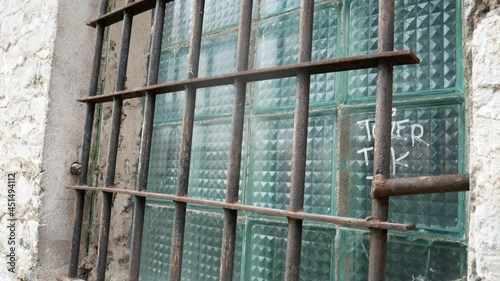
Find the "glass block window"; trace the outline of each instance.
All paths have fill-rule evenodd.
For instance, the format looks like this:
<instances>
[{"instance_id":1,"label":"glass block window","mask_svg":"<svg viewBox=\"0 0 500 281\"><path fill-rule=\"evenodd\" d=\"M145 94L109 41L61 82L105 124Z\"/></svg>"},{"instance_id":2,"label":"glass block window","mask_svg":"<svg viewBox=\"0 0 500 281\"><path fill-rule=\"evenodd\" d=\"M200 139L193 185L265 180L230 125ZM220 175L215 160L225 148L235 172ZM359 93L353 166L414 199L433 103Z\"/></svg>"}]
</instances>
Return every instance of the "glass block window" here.
<instances>
[{"instance_id":1,"label":"glass block window","mask_svg":"<svg viewBox=\"0 0 500 281\"><path fill-rule=\"evenodd\" d=\"M395 67L391 162L391 177L409 177L458 173L465 172L465 119L461 41L461 1L415 0L396 0L395 50L410 49L423 61L418 65ZM376 69L317 75L311 78L310 114L307 147L305 198L305 212L360 218L370 216L370 184L373 168L374 110L376 82ZM395 222L416 224L417 230L409 232L390 232L387 263L387 280L459 280L466 275L466 201L463 193L395 197L390 200L390 219ZM247 93L239 203L261 207L287 209L289 202L295 94L295 77L249 83ZM229 156L233 85L198 90L197 94L189 188L189 197L224 201ZM304 221L300 280L366 280L368 271L369 234L368 230ZM377 52L377 4L376 0L316 0L313 33L313 60L322 60ZM240 212L238 218L234 280L284 280L284 270L287 228L286 219ZM254 0L250 68L255 69L297 63L300 0ZM183 92L157 96L148 191L175 194L176 189L184 98ZM223 214L222 209L188 205L182 280L218 280L222 242ZM235 72L239 10L239 0L206 0L206 5L200 63L200 77ZM173 204L148 198L147 204L141 272L142 280L168 280L173 212ZM168 2L161 58L160 82L178 81L186 78L193 0Z\"/></svg>"}]
</instances>

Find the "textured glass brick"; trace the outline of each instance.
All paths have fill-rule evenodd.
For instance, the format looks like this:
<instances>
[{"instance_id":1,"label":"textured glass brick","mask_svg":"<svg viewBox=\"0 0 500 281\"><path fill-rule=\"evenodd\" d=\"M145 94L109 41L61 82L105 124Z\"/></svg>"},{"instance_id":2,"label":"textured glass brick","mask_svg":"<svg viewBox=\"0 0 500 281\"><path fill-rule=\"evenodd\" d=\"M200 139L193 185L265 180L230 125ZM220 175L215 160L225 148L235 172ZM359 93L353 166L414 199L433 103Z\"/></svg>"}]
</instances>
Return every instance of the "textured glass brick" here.
<instances>
[{"instance_id":1,"label":"textured glass brick","mask_svg":"<svg viewBox=\"0 0 500 281\"><path fill-rule=\"evenodd\" d=\"M271 281L284 280L286 251L287 229L287 224L250 222L248 227L246 263L246 271L244 280L267 280ZM331 229L314 228L305 226L303 231L302 240L302 246L300 270L300 280L333 280L334 273L333 258L335 231Z\"/></svg>"},{"instance_id":2,"label":"textured glass brick","mask_svg":"<svg viewBox=\"0 0 500 281\"><path fill-rule=\"evenodd\" d=\"M171 48L162 52L160 59L159 82L160 83L179 81L186 79L187 75L188 53L190 47L184 46L177 48ZM157 95L155 110L154 124L158 124L173 121L177 121L182 119L185 101L184 92L178 92L174 93L169 93L161 95Z\"/></svg>"},{"instance_id":3,"label":"textured glass brick","mask_svg":"<svg viewBox=\"0 0 500 281\"><path fill-rule=\"evenodd\" d=\"M230 131L231 125L231 121L227 119L220 121L214 121L206 123L194 123L189 186L189 196L206 199L223 201L225 199L227 174L230 146L231 135ZM160 126L155 126L153 131L152 148L150 163L148 189L153 192L157 192L171 194L175 194L177 187L177 181L180 146L182 129L180 125L162 125ZM246 149L242 151L242 158L240 188L240 200L242 200L241 195L244 188ZM245 132L243 148L246 146L246 134Z\"/></svg>"},{"instance_id":4,"label":"textured glass brick","mask_svg":"<svg viewBox=\"0 0 500 281\"><path fill-rule=\"evenodd\" d=\"M182 276L182 280L188 280L192 281L203 280L219 280L219 274L220 270L223 227L223 216L213 215L209 215L205 213L188 211L186 222ZM233 276L233 280L239 280L241 275L241 265L243 224L238 224L237 227L235 249L235 254Z\"/></svg>"},{"instance_id":5,"label":"textured glass brick","mask_svg":"<svg viewBox=\"0 0 500 281\"><path fill-rule=\"evenodd\" d=\"M388 240L387 265L387 281L405 281L409 280L422 281L446 281L465 280L466 274L466 248L463 244L421 238L407 237L391 235ZM363 281L368 279L368 259L370 246L369 239L369 233L365 232L349 231L340 231L341 237L339 251L340 260L339 265L339 280Z\"/></svg>"},{"instance_id":6,"label":"textured glass brick","mask_svg":"<svg viewBox=\"0 0 500 281\"><path fill-rule=\"evenodd\" d=\"M257 118L253 121L252 130L252 140L249 181L249 203L257 206L282 209L288 209L289 199L293 134L293 116L279 117L272 117ZM335 193L334 182L335 157L334 159L335 146L336 115L332 113L316 116L310 116L308 134L306 163L305 198L304 208L306 212L325 214L333 214Z\"/></svg>"},{"instance_id":7,"label":"textured glass brick","mask_svg":"<svg viewBox=\"0 0 500 281\"><path fill-rule=\"evenodd\" d=\"M213 200L224 201L226 192L226 185L231 136L231 121L228 120L213 122L196 124L194 128L190 173L189 190L189 196L194 197ZM240 176L240 194L239 199L242 203L242 192L244 189L245 168L246 150L243 148ZM243 147L246 147L246 133L244 133L244 140Z\"/></svg>"},{"instance_id":8,"label":"textured glass brick","mask_svg":"<svg viewBox=\"0 0 500 281\"><path fill-rule=\"evenodd\" d=\"M240 12L240 1L228 0L206 0L203 27L203 34L216 31L225 28L237 26L239 22Z\"/></svg>"},{"instance_id":9,"label":"textured glass brick","mask_svg":"<svg viewBox=\"0 0 500 281\"><path fill-rule=\"evenodd\" d=\"M193 8L193 0L185 0L181 1L174 1L167 3L165 14L165 22L163 32L162 43L162 47L165 48L172 45L183 42L188 41L191 33L192 23L191 25L192 20Z\"/></svg>"},{"instance_id":10,"label":"textured glass brick","mask_svg":"<svg viewBox=\"0 0 500 281\"><path fill-rule=\"evenodd\" d=\"M169 194L175 194L177 187L177 182L181 134L181 127L178 125L155 126L153 132L151 148L149 172L148 179L148 191Z\"/></svg>"},{"instance_id":11,"label":"textured glass brick","mask_svg":"<svg viewBox=\"0 0 500 281\"><path fill-rule=\"evenodd\" d=\"M260 26L258 42L257 59L257 68L294 64L298 62L298 53L299 11L263 21ZM314 18L313 45L312 60L320 60L331 59L337 57L338 21L340 9L339 4L324 4L316 7ZM257 82L255 90L255 109L264 110L272 108L288 108L293 107L295 100L296 78L286 78ZM311 76L311 91L310 102L313 106L318 104L331 102L336 99L335 88L335 74L321 74Z\"/></svg>"},{"instance_id":12,"label":"textured glass brick","mask_svg":"<svg viewBox=\"0 0 500 281\"><path fill-rule=\"evenodd\" d=\"M391 176L399 178L430 175L453 174L460 172L462 164L463 146L462 139L464 131L463 118L463 106L459 104L403 107L393 109ZM341 191L348 196L347 206L339 207L349 216L361 218L369 216L371 207L370 186L373 169L373 139L374 115L373 111L343 112L344 120L350 120L344 123L348 128L341 128L348 145L346 155L342 160L342 171L348 174L348 188ZM426 195L395 197L390 199L390 217L392 221L416 224L418 228L445 231L458 232L462 231L464 202L461 193L443 193Z\"/></svg>"},{"instance_id":13,"label":"textured glass brick","mask_svg":"<svg viewBox=\"0 0 500 281\"><path fill-rule=\"evenodd\" d=\"M204 41L201 47L199 77L217 75L234 72L236 69L236 58L237 36L236 32L230 34ZM232 108L232 101L234 90L234 85L225 85L223 86L201 89L197 91L195 115L197 119L206 117L231 114ZM177 48L169 48L162 53L160 64L160 82L167 82L183 80L187 78L187 69L189 46L185 46ZM157 96L155 115L155 124L182 120L185 101L185 96L184 92L177 92Z\"/></svg>"},{"instance_id":14,"label":"textured glass brick","mask_svg":"<svg viewBox=\"0 0 500 281\"><path fill-rule=\"evenodd\" d=\"M148 204L147 203L145 216L141 257L141 265L140 278L144 281L168 280L171 248L171 239L174 213L174 209L156 205Z\"/></svg>"},{"instance_id":15,"label":"textured glass brick","mask_svg":"<svg viewBox=\"0 0 500 281\"><path fill-rule=\"evenodd\" d=\"M223 217L219 215L211 215L204 213L188 210L186 219L186 223L183 258L182 280L196 281L199 280L218 280L219 276L222 239L223 225ZM147 204L146 210L141 265L141 280L147 281L168 280L171 248L171 239L173 223L174 209L162 206ZM238 223L237 228L237 234L235 251L234 270L234 280L239 280L241 275L242 238L244 227L243 223Z\"/></svg>"},{"instance_id":16,"label":"textured glass brick","mask_svg":"<svg viewBox=\"0 0 500 281\"><path fill-rule=\"evenodd\" d=\"M180 43L186 43L190 40L190 36L192 27L193 3L193 0L185 0L181 1L174 1L167 3L162 46L164 48ZM227 0L206 0L203 23L203 35L207 35L216 31L237 26L239 22L240 6L239 1Z\"/></svg>"},{"instance_id":17,"label":"textured glass brick","mask_svg":"<svg viewBox=\"0 0 500 281\"><path fill-rule=\"evenodd\" d=\"M461 60L459 56L461 45L456 42L460 40L459 20L460 16L457 6L457 1L420 0L395 1L395 50L411 49L421 60L420 64L408 66L394 67L394 90L395 96L422 94L440 94L458 91L461 86L461 69ZM377 52L377 46L378 2L369 0L352 0L350 6L348 22L349 26L346 49L349 55L358 55ZM349 100L373 99L376 87L376 69L350 71L346 89Z\"/></svg>"},{"instance_id":18,"label":"textured glass brick","mask_svg":"<svg viewBox=\"0 0 500 281\"><path fill-rule=\"evenodd\" d=\"M265 18L274 15L292 10L300 7L300 0L262 0L261 3L261 15ZM315 0L315 2L319 2L323 0Z\"/></svg>"}]
</instances>

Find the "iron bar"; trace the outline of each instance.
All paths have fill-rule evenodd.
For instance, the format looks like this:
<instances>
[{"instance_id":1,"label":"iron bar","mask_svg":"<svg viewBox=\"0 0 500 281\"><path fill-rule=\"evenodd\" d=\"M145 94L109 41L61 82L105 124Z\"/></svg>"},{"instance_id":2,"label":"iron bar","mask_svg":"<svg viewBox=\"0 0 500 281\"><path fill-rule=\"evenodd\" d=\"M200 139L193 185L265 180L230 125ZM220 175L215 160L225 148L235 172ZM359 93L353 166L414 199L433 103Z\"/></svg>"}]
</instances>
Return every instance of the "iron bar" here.
<instances>
[{"instance_id":1,"label":"iron bar","mask_svg":"<svg viewBox=\"0 0 500 281\"><path fill-rule=\"evenodd\" d=\"M395 196L412 195L453 192L469 191L469 175L440 175L438 176L427 176L408 178L388 179L384 181L375 183L372 189L372 197L379 198Z\"/></svg>"},{"instance_id":2,"label":"iron bar","mask_svg":"<svg viewBox=\"0 0 500 281\"><path fill-rule=\"evenodd\" d=\"M111 213L113 193L104 192L102 201L101 218L99 233L98 258L97 261L97 281L104 281L106 272L108 243L111 217ZM110 140L107 161L107 172L105 180L105 186L110 187L115 185L115 173L120 131L122 107L123 107L123 101L120 97L114 98L112 115ZM129 50L130 44L133 16L125 11L124 13L122 34L118 68L117 73L116 91L121 91L125 89ZM134 0L127 0L128 5Z\"/></svg>"},{"instance_id":3,"label":"iron bar","mask_svg":"<svg viewBox=\"0 0 500 281\"><path fill-rule=\"evenodd\" d=\"M290 198L289 212L299 212L303 211L306 164L309 106L310 84L310 73L299 71L297 74L294 119L294 128L292 154L291 175ZM290 281L298 281L300 274L300 264L302 237L302 230L303 220L288 217L288 228L286 254L285 276L285 280ZM314 16L314 1L306 0L302 0L301 3L299 36L299 52L298 57L299 63L302 63L311 61L312 53L313 20Z\"/></svg>"},{"instance_id":4,"label":"iron bar","mask_svg":"<svg viewBox=\"0 0 500 281\"><path fill-rule=\"evenodd\" d=\"M133 16L143 13L154 8L156 4L156 0L141 0L129 3L122 7L108 13L104 14L93 20L87 23L88 26L95 27L99 24L103 26L108 26L114 24L123 20L125 14ZM166 3L171 2L175 0L165 0Z\"/></svg>"},{"instance_id":5,"label":"iron bar","mask_svg":"<svg viewBox=\"0 0 500 281\"><path fill-rule=\"evenodd\" d=\"M232 123L231 134L231 144L228 169L226 193L226 203L234 203L238 202L241 162L244 123L245 105L246 89L247 83L236 78L235 83L235 93L233 103ZM237 210L225 209L224 214L223 239L221 253L220 281L233 281L233 273L237 220ZM237 50L237 71L244 71L248 69L249 53L251 36L252 12L253 0L241 0L239 30Z\"/></svg>"},{"instance_id":6,"label":"iron bar","mask_svg":"<svg viewBox=\"0 0 500 281\"><path fill-rule=\"evenodd\" d=\"M80 102L95 103L110 102L116 97L127 99L142 97L148 92L159 94L167 93L171 93L184 90L188 86L196 88L205 88L225 85L234 83L238 79L247 82L251 82L283 78L296 76L300 72L308 73L312 75L333 72L338 72L359 69L371 68L375 67L382 61L395 65L417 64L421 61L410 51L405 50L401 51L396 51L350 57L321 61L308 62L290 65L266 68L254 70L242 71L229 74L185 80L160 84L153 86L145 87L92 97L79 99Z\"/></svg>"},{"instance_id":7,"label":"iron bar","mask_svg":"<svg viewBox=\"0 0 500 281\"><path fill-rule=\"evenodd\" d=\"M137 184L137 189L140 191L147 189L152 137L156 95L147 92L145 101L140 150ZM146 197L135 196L134 215L132 233L132 239L129 269L129 280L137 280L139 279L144 219L146 202ZM157 0L154 18L153 31L151 46L147 85L154 85L158 83L162 38L166 4L165 0Z\"/></svg>"},{"instance_id":8,"label":"iron bar","mask_svg":"<svg viewBox=\"0 0 500 281\"><path fill-rule=\"evenodd\" d=\"M189 173L191 156L192 141L196 96L196 88L186 84L185 93L185 104L182 128L182 133L178 177L177 196L186 196L188 192ZM182 262L184 235L186 216L186 202L175 202L175 208L173 228L169 280L174 281L180 281L182 270ZM193 10L193 22L190 43L188 68L187 79L197 78L198 76L201 42L204 13L205 0L195 0Z\"/></svg>"},{"instance_id":9,"label":"iron bar","mask_svg":"<svg viewBox=\"0 0 500 281\"><path fill-rule=\"evenodd\" d=\"M192 198L185 196L181 196L133 190L111 187L72 186L67 186L66 189L92 191L127 195L140 197L157 199L178 202L214 207L261 214L281 217L285 217L303 220L308 220L356 227L375 228L405 231L415 230L415 226L411 224L404 224L388 222L380 222L372 220L359 219L353 218L334 216L314 214L302 212L291 212L286 210L266 208L248 205L244 205L239 203L231 203L220 201Z\"/></svg>"},{"instance_id":10,"label":"iron bar","mask_svg":"<svg viewBox=\"0 0 500 281\"><path fill-rule=\"evenodd\" d=\"M380 62L377 68L377 81L375 121L377 125L375 130L374 159L374 179L372 185L375 182L390 178L391 140L391 135L393 80L393 65L386 62ZM384 281L386 277L387 235L387 229L371 229L368 281ZM380 53L392 51L394 44L394 0L379 0L378 33L378 52ZM388 221L389 203L389 198L374 198L372 201L371 216L373 220L381 222Z\"/></svg>"},{"instance_id":11,"label":"iron bar","mask_svg":"<svg viewBox=\"0 0 500 281\"><path fill-rule=\"evenodd\" d=\"M72 237L70 260L68 275L70 277L77 277L78 273L78 267L80 251L81 234L83 221L83 216L85 200L85 191L81 190L76 192L75 207L75 219ZM81 164L81 172L79 178L79 185L87 185L88 170L90 154L90 150L93 127L95 108L95 104L91 104L87 104L85 122L82 143L82 149L80 162ZM96 37L94 49L94 54L92 68L91 80L89 90L89 96L94 96L97 94L103 44L105 27L98 23L96 30ZM101 0L99 14L105 14L108 6L108 0Z\"/></svg>"}]
</instances>

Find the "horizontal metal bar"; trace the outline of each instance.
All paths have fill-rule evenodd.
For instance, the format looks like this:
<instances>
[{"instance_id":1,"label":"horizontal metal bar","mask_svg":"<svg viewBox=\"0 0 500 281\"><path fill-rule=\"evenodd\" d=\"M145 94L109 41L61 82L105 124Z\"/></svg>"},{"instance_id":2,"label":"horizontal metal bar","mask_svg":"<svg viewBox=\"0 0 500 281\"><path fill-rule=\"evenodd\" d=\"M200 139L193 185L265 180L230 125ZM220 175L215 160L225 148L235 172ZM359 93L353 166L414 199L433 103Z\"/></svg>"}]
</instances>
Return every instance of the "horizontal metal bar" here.
<instances>
[{"instance_id":1,"label":"horizontal metal bar","mask_svg":"<svg viewBox=\"0 0 500 281\"><path fill-rule=\"evenodd\" d=\"M407 178L391 179L376 181L374 181L373 187L371 192L373 198L378 198L394 196L415 195L423 194L440 193L452 192L469 191L469 176L467 175L454 174L450 175L428 176Z\"/></svg>"},{"instance_id":2,"label":"horizontal metal bar","mask_svg":"<svg viewBox=\"0 0 500 281\"><path fill-rule=\"evenodd\" d=\"M124 99L136 98L145 96L147 92L159 94L183 91L186 87L203 88L232 84L237 80L247 82L251 82L297 76L300 71L309 74L318 74L376 67L379 63L384 61L396 65L417 64L421 61L415 54L408 50L395 51L373 54L341 58L329 60L309 62L290 65L243 71L217 76L197 78L165 83L152 86L118 92L99 96L82 98L79 102L96 103L109 102L118 97Z\"/></svg>"},{"instance_id":3,"label":"horizontal metal bar","mask_svg":"<svg viewBox=\"0 0 500 281\"><path fill-rule=\"evenodd\" d=\"M140 0L129 4L110 12L103 15L87 23L88 26L95 27L99 24L104 26L108 26L123 20L124 13L127 13L133 16L143 13L154 8L156 4L156 0ZM175 0L165 0L166 3L174 1Z\"/></svg>"},{"instance_id":4,"label":"horizontal metal bar","mask_svg":"<svg viewBox=\"0 0 500 281\"><path fill-rule=\"evenodd\" d=\"M148 198L152 198L199 205L224 208L232 210L243 211L262 214L303 220L307 220L359 227L405 231L414 230L415 226L411 224L405 224L386 222L380 222L372 220L359 219L344 217L324 215L306 213L304 212L293 212L285 210L258 207L236 203L229 203L221 201L217 201L193 198L182 196L171 195L140 191L117 188L96 187L86 186L66 186L67 189L92 191L121 194Z\"/></svg>"}]
</instances>

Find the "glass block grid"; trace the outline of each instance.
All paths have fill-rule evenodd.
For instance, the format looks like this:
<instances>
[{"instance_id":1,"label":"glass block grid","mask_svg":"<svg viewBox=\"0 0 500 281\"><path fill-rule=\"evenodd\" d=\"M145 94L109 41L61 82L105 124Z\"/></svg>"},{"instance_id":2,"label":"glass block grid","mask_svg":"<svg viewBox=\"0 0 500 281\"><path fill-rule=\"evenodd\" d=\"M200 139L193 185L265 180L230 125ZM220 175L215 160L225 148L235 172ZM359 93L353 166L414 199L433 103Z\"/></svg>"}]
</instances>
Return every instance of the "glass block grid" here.
<instances>
[{"instance_id":1,"label":"glass block grid","mask_svg":"<svg viewBox=\"0 0 500 281\"><path fill-rule=\"evenodd\" d=\"M248 204L264 207L282 209L288 209L290 184L293 136L293 116L273 117L254 118L252 126L252 142L250 150L249 195ZM334 177L335 155L335 146L336 116L334 112L310 116L309 122L305 192L304 210L307 212L323 214L333 214L335 209L334 203L335 199Z\"/></svg>"},{"instance_id":2,"label":"glass block grid","mask_svg":"<svg viewBox=\"0 0 500 281\"><path fill-rule=\"evenodd\" d=\"M395 50L411 49L421 60L421 64L395 67L394 74L394 96L435 95L454 93L463 91L463 86L460 46L461 27L459 23L461 15L459 1L419 0L395 1L396 8L395 15L395 42L394 46ZM347 21L349 28L346 47L346 55L356 55L377 52L377 46L378 2L370 0L354 0L350 2ZM348 101L374 100L376 85L376 69L349 71L345 92Z\"/></svg>"},{"instance_id":3,"label":"glass block grid","mask_svg":"<svg viewBox=\"0 0 500 281\"><path fill-rule=\"evenodd\" d=\"M459 173L462 166L463 152L463 114L464 110L462 104L445 104L443 105L423 106L413 105L393 108L391 163L391 176L396 178ZM373 155L374 115L373 108L368 110L354 111L344 113L349 122L345 122L346 127L342 129L342 133L347 135L350 140L346 156L341 158L342 166L341 171L348 174L348 189L343 191L347 193L347 205L340 208L347 211L346 216L362 218L369 216L371 207L370 186L373 170ZM456 193L437 194L399 197L390 198L390 212L391 220L395 221L416 224L419 229L439 230L459 233L463 232L463 217L464 207L462 194Z\"/></svg>"},{"instance_id":4,"label":"glass block grid","mask_svg":"<svg viewBox=\"0 0 500 281\"><path fill-rule=\"evenodd\" d=\"M220 260L222 241L222 233L223 217L220 215L208 215L205 213L188 210L186 221L185 240L184 244L182 280L219 280ZM147 204L142 253L141 266L141 280L146 281L168 280L171 245L171 236L174 212L173 208L151 204ZM237 227L237 234L234 269L234 276L238 280L241 275L242 237L244 233L244 224L239 223Z\"/></svg>"},{"instance_id":5,"label":"glass block grid","mask_svg":"<svg viewBox=\"0 0 500 281\"><path fill-rule=\"evenodd\" d=\"M462 94L460 1L416 0L396 1L396 36L395 49L411 49L423 60L420 65L396 67L394 79L395 100L394 123L392 132L394 177L463 173L465 152L464 99L450 94ZM362 70L340 74L316 75L311 78L310 116L308 137L305 206L306 212L364 218L369 216L371 201L369 194L373 150L373 107L376 78L376 70ZM239 200L243 204L282 209L288 209L291 167L295 78L287 78L253 83L247 87L247 102ZM390 200L391 221L417 224L418 231L390 236L387 280L456 280L466 275L466 248L462 245L465 229L465 195L449 194L399 197ZM230 139L233 85L198 90L197 95L189 196L214 200L224 200ZM313 61L377 52L377 0L321 1L315 5L313 44ZM367 232L323 224L313 226L306 224L304 228L300 279L305 280L366 280L369 236ZM240 212L234 280L283 280L287 231L285 222L270 222L270 217ZM260 68L297 63L300 0L256 0L252 32L250 68ZM156 192L174 194L176 190L182 115L184 106L184 92L157 96L148 190ZM219 210L188 205L188 212L183 267L183 280L218 280L223 217ZM237 26L239 18L239 1L206 0L206 7L200 63L200 77L234 72L237 43ZM173 210L169 203L148 200L141 277L145 280L162 280L168 278ZM192 0L168 2L160 75L161 82L182 80L186 78L192 7ZM434 96L439 100L425 102L415 97ZM436 236L452 242L436 241ZM335 233L342 236L335 243Z\"/></svg>"},{"instance_id":6,"label":"glass block grid","mask_svg":"<svg viewBox=\"0 0 500 281\"><path fill-rule=\"evenodd\" d=\"M261 68L293 64L298 63L299 10L295 12L266 20L261 23L259 33L257 53L257 68ZM339 20L341 8L340 4L328 3L316 6L315 10L313 32L313 47L312 60L324 60L338 57L337 53ZM294 77L255 82L255 103L254 107L256 111L280 110L293 108L295 101L296 81ZM312 75L311 80L311 91L310 102L312 106L335 102L336 98L336 74L328 74Z\"/></svg>"},{"instance_id":7,"label":"glass block grid","mask_svg":"<svg viewBox=\"0 0 500 281\"><path fill-rule=\"evenodd\" d=\"M465 280L466 276L466 261L467 259L466 248L463 244L459 243L439 241L431 239L418 238L390 235L388 240L387 277L387 281L405 281L409 280L422 281L446 281ZM368 258L370 246L369 239L369 232L364 232L343 230L339 232L341 237L340 241L339 254L340 259L339 268L339 280L363 281L368 279Z\"/></svg>"},{"instance_id":8,"label":"glass block grid","mask_svg":"<svg viewBox=\"0 0 500 281\"><path fill-rule=\"evenodd\" d=\"M193 130L193 139L190 171L189 194L192 197L221 201L225 200L227 174L230 145L230 133L231 121L227 119L208 122L196 123ZM152 148L149 173L148 186L148 191L169 194L175 194L177 187L178 166L182 128L178 123L174 125L165 125L155 126L153 130ZM242 163L242 167L240 185L240 200L243 199L241 190L244 190L245 167L245 163ZM242 159L246 159L246 151L243 151Z\"/></svg>"},{"instance_id":9,"label":"glass block grid","mask_svg":"<svg viewBox=\"0 0 500 281\"><path fill-rule=\"evenodd\" d=\"M265 223L250 221L248 227L248 235L246 240L247 246L246 253L246 270L244 280L284 280L284 275L286 251L287 225L279 223ZM300 280L334 280L334 264L334 245L335 230L324 228L317 228L304 226L301 259Z\"/></svg>"}]
</instances>

